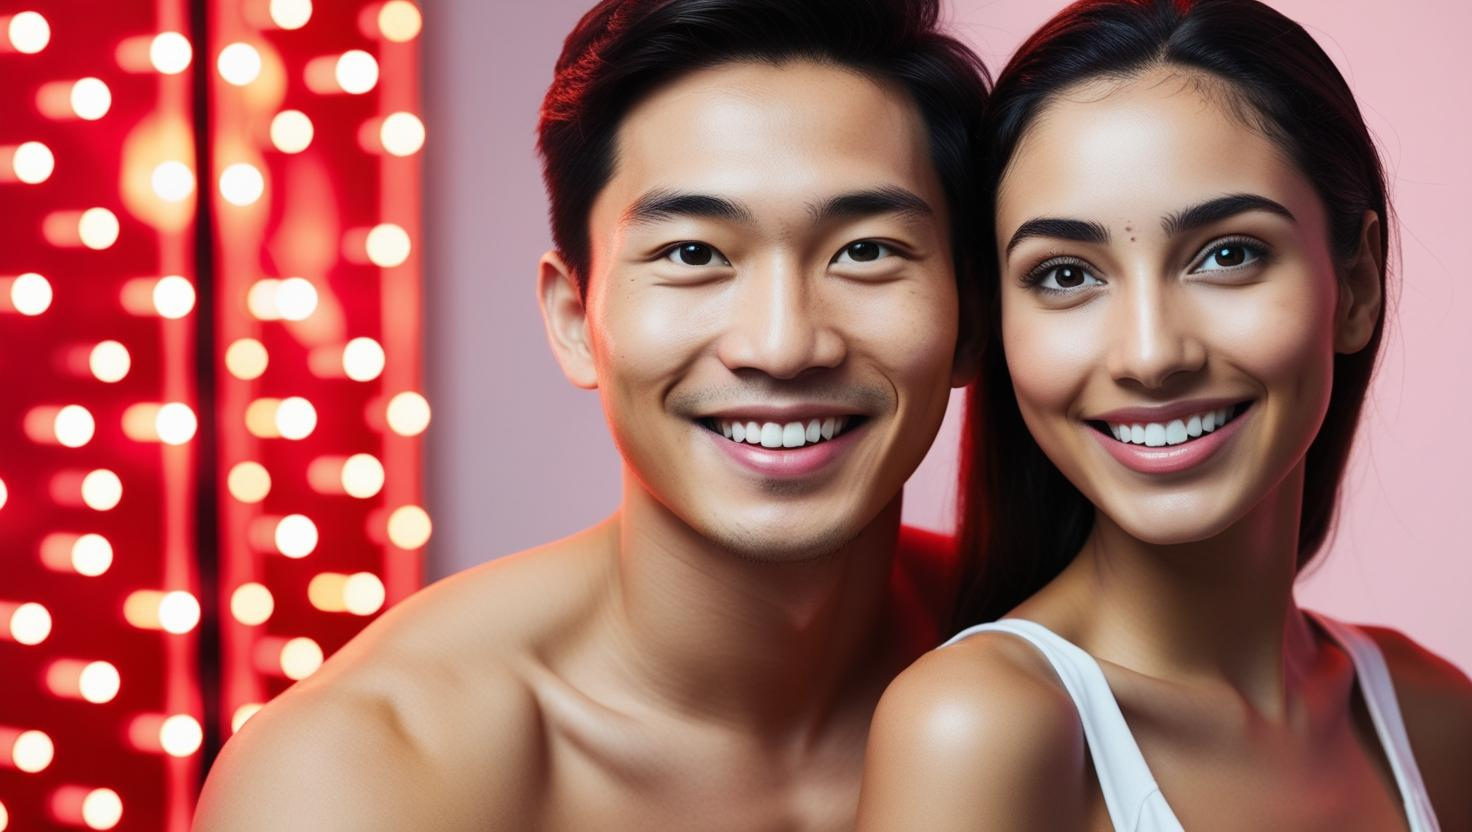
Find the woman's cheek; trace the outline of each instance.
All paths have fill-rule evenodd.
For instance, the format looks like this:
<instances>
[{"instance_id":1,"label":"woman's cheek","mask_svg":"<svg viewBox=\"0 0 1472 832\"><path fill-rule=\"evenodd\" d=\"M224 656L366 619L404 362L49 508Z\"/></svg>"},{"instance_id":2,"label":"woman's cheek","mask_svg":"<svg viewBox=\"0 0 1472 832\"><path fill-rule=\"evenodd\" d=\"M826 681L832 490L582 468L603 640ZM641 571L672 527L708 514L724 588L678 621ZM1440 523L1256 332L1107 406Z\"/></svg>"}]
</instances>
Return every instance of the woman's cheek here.
<instances>
[{"instance_id":1,"label":"woman's cheek","mask_svg":"<svg viewBox=\"0 0 1472 832\"><path fill-rule=\"evenodd\" d=\"M1007 363L1021 409L1035 433L1042 425L1033 425L1034 419L1052 416L1068 419L1070 409L1098 358L1101 343L1094 315L1084 308L1066 311L1027 309L1025 300L1013 303L1004 300L1002 333Z\"/></svg>"}]
</instances>

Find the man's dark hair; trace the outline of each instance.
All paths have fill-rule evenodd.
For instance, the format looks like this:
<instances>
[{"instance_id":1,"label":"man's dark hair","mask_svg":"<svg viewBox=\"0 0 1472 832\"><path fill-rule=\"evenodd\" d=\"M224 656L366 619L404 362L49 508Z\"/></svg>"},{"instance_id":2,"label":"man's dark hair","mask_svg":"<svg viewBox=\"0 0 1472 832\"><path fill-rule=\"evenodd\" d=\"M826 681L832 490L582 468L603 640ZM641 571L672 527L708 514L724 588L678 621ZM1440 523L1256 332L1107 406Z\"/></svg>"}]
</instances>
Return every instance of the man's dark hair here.
<instances>
[{"instance_id":1,"label":"man's dark hair","mask_svg":"<svg viewBox=\"0 0 1472 832\"><path fill-rule=\"evenodd\" d=\"M567 38L542 108L539 135L555 245L586 294L590 261L588 221L592 203L614 173L616 130L631 107L658 87L694 70L739 60L775 62L806 58L851 68L906 89L928 129L931 156L945 192L950 215L950 234L958 281L969 276L978 195L973 173L977 130L990 79L980 59L965 45L938 30L939 0L604 0L584 16Z\"/></svg>"},{"instance_id":2,"label":"man's dark hair","mask_svg":"<svg viewBox=\"0 0 1472 832\"><path fill-rule=\"evenodd\" d=\"M1056 15L1021 46L996 81L982 135L981 186L991 215L996 191L1021 140L1058 94L1094 79L1126 80L1157 67L1200 73L1224 84L1236 113L1275 142L1314 186L1328 216L1328 245L1337 263L1347 263L1357 252L1366 211L1377 215L1383 235L1377 252L1383 298L1389 249L1389 214L1384 173L1375 146L1351 90L1331 60L1303 27L1258 0L1081 0ZM960 550L967 569L955 623L959 627L1000 617L1056 577L1079 552L1094 524L1094 507L1045 456L1022 420L1000 338L1000 283L994 223L989 215L979 235L991 258L978 271L986 314L977 327L983 335L981 372L968 401L963 455ZM1306 456L1297 563L1301 571L1321 548L1332 528L1338 493L1383 332L1384 304L1370 339L1360 352L1334 355L1332 392L1324 421Z\"/></svg>"}]
</instances>

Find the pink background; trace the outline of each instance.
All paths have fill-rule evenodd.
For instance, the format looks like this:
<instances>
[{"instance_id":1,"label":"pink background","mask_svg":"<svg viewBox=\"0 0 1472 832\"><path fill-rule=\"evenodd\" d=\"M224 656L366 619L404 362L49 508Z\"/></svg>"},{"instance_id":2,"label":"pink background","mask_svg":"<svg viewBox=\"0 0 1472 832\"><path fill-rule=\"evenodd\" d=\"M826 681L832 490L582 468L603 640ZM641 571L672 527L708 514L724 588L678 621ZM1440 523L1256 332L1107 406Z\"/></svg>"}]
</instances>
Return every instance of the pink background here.
<instances>
[{"instance_id":1,"label":"pink background","mask_svg":"<svg viewBox=\"0 0 1472 832\"><path fill-rule=\"evenodd\" d=\"M533 291L536 260L549 245L545 199L534 149L535 116L563 38L592 0L438 0L428 18L424 55L429 129L426 234L430 398L435 408L427 479L436 527L431 556L432 579L570 533L611 513L619 494L618 461L595 397L565 383L546 346ZM1465 477L1472 466L1472 370L1472 289L1465 287L1466 198L1472 186L1467 137L1472 131L1472 96L1457 61L1472 23L1472 6L1461 0L1276 0L1274 5L1310 29L1348 77L1382 149L1400 222L1400 266L1395 269L1390 328L1345 492L1339 531L1322 565L1300 582L1300 602L1349 620L1394 626L1472 671L1472 547L1460 536L1472 499ZM1037 0L950 0L952 28L998 71L1019 41L1064 4ZM908 522L949 531L953 516L959 398L934 449L909 485L905 515Z\"/></svg>"}]
</instances>

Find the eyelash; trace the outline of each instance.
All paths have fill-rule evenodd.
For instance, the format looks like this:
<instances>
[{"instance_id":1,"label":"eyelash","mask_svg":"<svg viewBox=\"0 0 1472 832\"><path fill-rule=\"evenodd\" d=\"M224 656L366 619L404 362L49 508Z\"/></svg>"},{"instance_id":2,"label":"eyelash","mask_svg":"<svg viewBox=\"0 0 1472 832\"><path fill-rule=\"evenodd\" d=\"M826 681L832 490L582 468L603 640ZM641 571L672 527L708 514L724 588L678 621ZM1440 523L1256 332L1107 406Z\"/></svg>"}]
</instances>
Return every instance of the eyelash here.
<instances>
[{"instance_id":1,"label":"eyelash","mask_svg":"<svg viewBox=\"0 0 1472 832\"><path fill-rule=\"evenodd\" d=\"M1243 236L1231 236L1215 240L1200 249L1192 262L1191 270L1194 274L1206 260L1219 249L1230 247L1241 247L1256 258L1239 266L1210 270L1220 272L1230 272L1270 261L1271 250L1259 240ZM1061 267L1074 266L1083 270L1090 276L1099 279L1088 263L1078 258L1066 256L1051 256L1024 274L1020 280L1022 286L1045 294L1060 295L1076 293L1079 289L1055 289L1040 286L1050 273Z\"/></svg>"},{"instance_id":2,"label":"eyelash","mask_svg":"<svg viewBox=\"0 0 1472 832\"><path fill-rule=\"evenodd\" d=\"M884 252L873 261L853 261L857 263L874 262L888 257L903 256L904 250L898 244L881 239L861 238L845 244L830 258L830 265L835 263L854 246L863 243L869 243L881 248ZM715 246L695 240L686 240L669 245L659 250L653 259L658 260L669 260L674 253L687 246L697 245L709 249L715 258L719 258L721 262L697 266L689 264L679 264L694 268L701 268L715 265L730 266L730 260Z\"/></svg>"}]
</instances>

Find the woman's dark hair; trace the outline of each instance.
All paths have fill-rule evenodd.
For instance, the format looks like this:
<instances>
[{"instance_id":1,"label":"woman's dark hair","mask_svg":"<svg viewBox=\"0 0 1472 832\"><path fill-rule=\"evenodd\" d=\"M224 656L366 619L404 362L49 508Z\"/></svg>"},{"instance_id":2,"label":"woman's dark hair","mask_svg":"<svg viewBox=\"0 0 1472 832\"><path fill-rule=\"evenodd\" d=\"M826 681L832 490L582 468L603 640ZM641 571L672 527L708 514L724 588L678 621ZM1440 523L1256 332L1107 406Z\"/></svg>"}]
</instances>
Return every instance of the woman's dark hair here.
<instances>
[{"instance_id":1,"label":"woman's dark hair","mask_svg":"<svg viewBox=\"0 0 1472 832\"><path fill-rule=\"evenodd\" d=\"M1331 249L1338 262L1346 262L1358 252L1365 212L1374 210L1381 222L1381 289L1388 256L1388 209L1384 175L1376 149L1349 87L1328 56L1302 27L1257 0L1084 0L1069 6L1027 40L997 79L983 124L980 167L983 192L988 199L979 251L993 253L979 264L984 339L981 374L968 399L961 479L961 549L965 571L955 623L960 626L1000 617L1056 577L1081 549L1094 523L1094 507L1043 454L1021 418L1000 339L999 271L992 209L997 188L1023 135L1055 95L1079 83L1097 79L1127 79L1160 66L1196 71L1223 82L1235 111L1282 148L1315 188L1327 210ZM1299 570L1313 558L1331 530L1339 487L1382 336L1384 305L1367 347L1334 358L1331 400L1324 423L1308 451L1298 548Z\"/></svg>"},{"instance_id":2,"label":"woman's dark hair","mask_svg":"<svg viewBox=\"0 0 1472 832\"><path fill-rule=\"evenodd\" d=\"M938 30L939 0L604 0L586 14L568 37L543 103L539 131L554 242L586 293L590 255L587 222L592 203L614 173L616 129L632 107L660 85L696 69L739 60L779 62L794 59L809 59L849 67L904 88L916 105L929 133L930 152L948 201L952 243L958 281L971 274L973 234L981 192L974 177L975 141L990 78L979 58L966 46Z\"/></svg>"}]
</instances>

